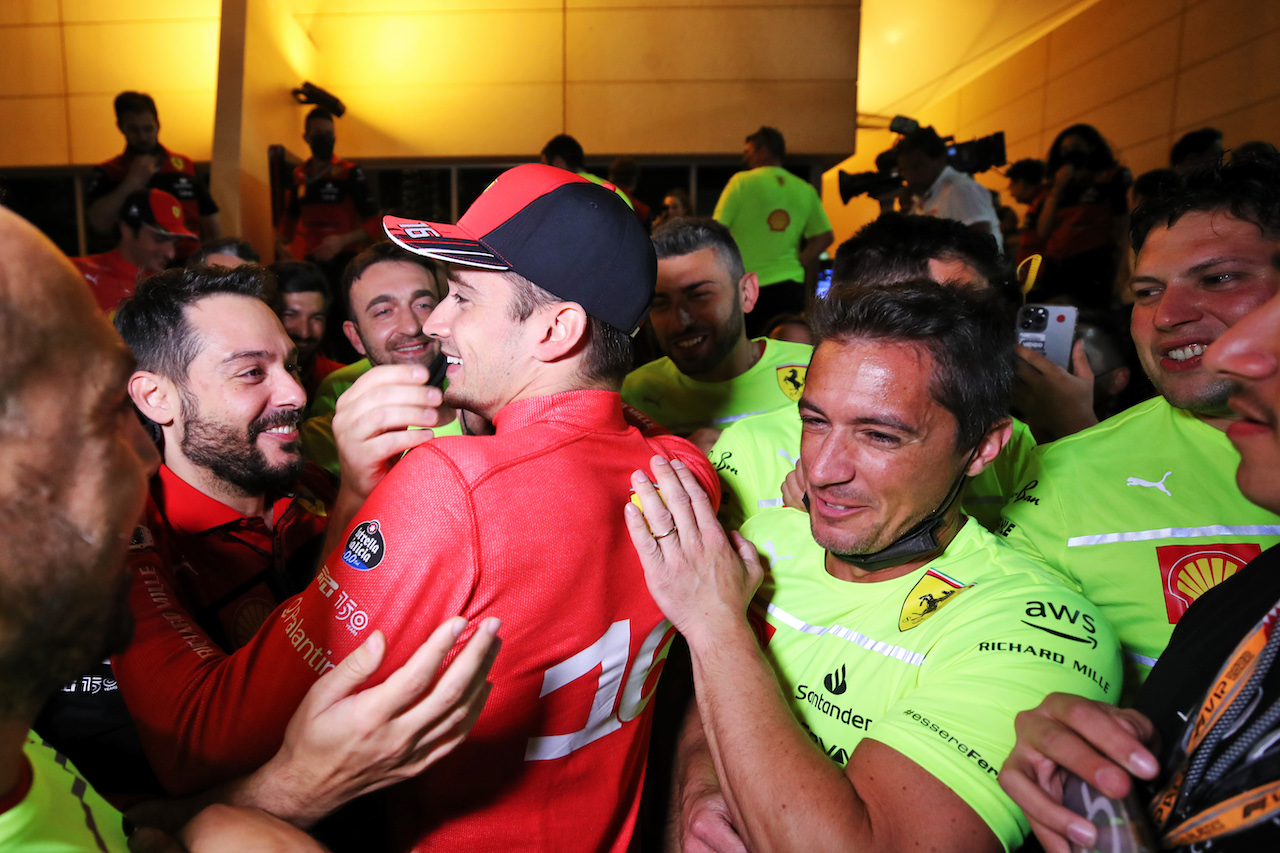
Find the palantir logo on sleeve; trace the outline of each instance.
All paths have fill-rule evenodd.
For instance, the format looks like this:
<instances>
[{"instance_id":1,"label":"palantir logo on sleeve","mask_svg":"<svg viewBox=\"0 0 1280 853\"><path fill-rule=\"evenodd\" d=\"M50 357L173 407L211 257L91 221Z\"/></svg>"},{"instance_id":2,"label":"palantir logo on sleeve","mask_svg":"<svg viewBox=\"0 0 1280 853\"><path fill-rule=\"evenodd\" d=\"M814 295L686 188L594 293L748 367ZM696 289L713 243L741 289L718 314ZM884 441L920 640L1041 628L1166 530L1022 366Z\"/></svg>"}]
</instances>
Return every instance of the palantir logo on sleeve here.
<instances>
[{"instance_id":1,"label":"palantir logo on sleeve","mask_svg":"<svg viewBox=\"0 0 1280 853\"><path fill-rule=\"evenodd\" d=\"M371 520L362 523L353 529L345 545L342 558L345 563L359 571L369 571L379 565L385 555L385 543L379 521Z\"/></svg>"}]
</instances>

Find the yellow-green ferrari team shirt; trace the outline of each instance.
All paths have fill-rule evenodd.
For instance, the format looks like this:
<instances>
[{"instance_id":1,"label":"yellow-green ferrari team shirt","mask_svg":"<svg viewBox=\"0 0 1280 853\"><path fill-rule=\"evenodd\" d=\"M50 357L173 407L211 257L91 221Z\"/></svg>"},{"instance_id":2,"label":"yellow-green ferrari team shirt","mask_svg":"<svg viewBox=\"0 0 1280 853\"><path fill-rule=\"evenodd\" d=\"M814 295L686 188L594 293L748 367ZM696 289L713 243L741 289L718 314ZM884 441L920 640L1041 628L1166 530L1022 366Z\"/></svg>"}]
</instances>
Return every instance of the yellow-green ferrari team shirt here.
<instances>
[{"instance_id":1,"label":"yellow-green ferrari team shirt","mask_svg":"<svg viewBox=\"0 0 1280 853\"><path fill-rule=\"evenodd\" d=\"M766 166L735 174L720 195L712 217L729 229L741 253L745 270L756 273L762 286L784 281L803 281L805 274L798 255L803 240L833 230L817 192L811 184L781 167Z\"/></svg>"},{"instance_id":2,"label":"yellow-green ferrari team shirt","mask_svg":"<svg viewBox=\"0 0 1280 853\"><path fill-rule=\"evenodd\" d=\"M1006 505L1000 533L1016 548L1044 562L1101 608L1118 632L1126 658L1126 699L1130 699L1163 652L1180 617L1194 600L1280 540L1280 517L1251 503L1241 494L1234 478L1240 457L1223 432L1158 397L1131 408L1091 428L1038 448L1014 498Z\"/></svg>"},{"instance_id":3,"label":"yellow-green ferrari team shirt","mask_svg":"<svg viewBox=\"0 0 1280 853\"><path fill-rule=\"evenodd\" d=\"M623 401L675 434L685 436L699 429L708 427L721 428L748 416L790 406L793 411L803 389L807 368L814 348L810 345L757 337L756 342L764 342L764 350L759 360L747 371L735 378L720 382L702 382L685 375L668 356L634 369L625 379L621 390Z\"/></svg>"},{"instance_id":4,"label":"yellow-green ferrari team shirt","mask_svg":"<svg viewBox=\"0 0 1280 853\"><path fill-rule=\"evenodd\" d=\"M747 519L764 510L782 505L781 488L784 479L798 462L802 429L798 409L792 406L742 419L725 429L708 456L723 482L720 519L728 529L737 529ZM1024 474L1036 444L1029 427L1014 418L1011 438L996 459L966 485L960 501L964 511L989 530L995 531L999 525L1002 508L1024 482Z\"/></svg>"},{"instance_id":5,"label":"yellow-green ferrari team shirt","mask_svg":"<svg viewBox=\"0 0 1280 853\"><path fill-rule=\"evenodd\" d=\"M821 751L843 767L863 738L871 738L900 752L952 789L981 817L1008 850L1017 848L1029 830L1023 814L997 785L997 772L1015 743L1014 715L1039 704L1048 693L1062 691L1113 703L1120 689L1121 667L1117 638L1097 608L1042 567L975 523L966 523L941 556L905 576L879 582L847 583L826 573L823 549L812 540L806 514L785 507L755 515L741 531L760 550L767 572L748 612L793 713Z\"/></svg>"},{"instance_id":6,"label":"yellow-green ferrari team shirt","mask_svg":"<svg viewBox=\"0 0 1280 853\"><path fill-rule=\"evenodd\" d=\"M44 743L34 732L29 732L23 750L32 770L31 788L21 802L0 814L0 849L8 853L82 853L86 851L103 851L107 853L127 853L128 848L123 829L122 815L94 790L69 760Z\"/></svg>"}]
</instances>

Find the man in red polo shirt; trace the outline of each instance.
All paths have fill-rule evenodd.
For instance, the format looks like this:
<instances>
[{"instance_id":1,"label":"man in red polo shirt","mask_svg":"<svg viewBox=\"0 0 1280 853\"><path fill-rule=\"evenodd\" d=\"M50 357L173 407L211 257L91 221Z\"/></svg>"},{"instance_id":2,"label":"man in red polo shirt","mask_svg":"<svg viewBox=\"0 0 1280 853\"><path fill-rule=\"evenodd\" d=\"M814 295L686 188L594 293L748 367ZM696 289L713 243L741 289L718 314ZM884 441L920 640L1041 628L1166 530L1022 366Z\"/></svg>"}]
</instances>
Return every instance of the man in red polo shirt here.
<instances>
[{"instance_id":1,"label":"man in red polo shirt","mask_svg":"<svg viewBox=\"0 0 1280 853\"><path fill-rule=\"evenodd\" d=\"M126 147L123 153L95 167L86 189L87 219L93 230L103 234L111 234L120 217L128 194L149 188L160 189L176 197L181 205L186 228L203 239L219 238L218 208L204 184L196 175L193 161L189 157L167 150L157 141L160 124L154 99L143 93L127 91L119 94L114 102L117 126L126 139Z\"/></svg>"},{"instance_id":2,"label":"man in red polo shirt","mask_svg":"<svg viewBox=\"0 0 1280 853\"><path fill-rule=\"evenodd\" d=\"M179 268L148 280L116 313L116 326L139 363L128 384L134 403L162 435L162 463L151 483L142 527L128 556L135 573L163 574L181 607L215 647L229 653L246 643L278 604L307 586L321 560L328 510L335 499L328 475L301 459L298 427L307 398L298 381L295 346L262 296L266 273L252 265L233 269ZM82 689L64 690L44 712L36 729L75 761L98 789L108 794L158 794L162 789L150 772L109 663L100 663Z\"/></svg>"},{"instance_id":3,"label":"man in red polo shirt","mask_svg":"<svg viewBox=\"0 0 1280 853\"><path fill-rule=\"evenodd\" d=\"M127 196L117 224L121 240L115 248L105 253L70 259L88 282L98 304L105 313L112 314L123 299L133 294L140 278L145 278L164 270L174 259L179 245L184 243L194 247L196 235L187 229L179 202L174 196L160 189L138 191Z\"/></svg>"},{"instance_id":4,"label":"man in red polo shirt","mask_svg":"<svg viewBox=\"0 0 1280 853\"><path fill-rule=\"evenodd\" d=\"M345 265L364 244L379 236L375 219L376 206L364 171L355 163L338 157L333 153L336 140L333 114L318 107L309 112L304 123L304 137L313 155L293 170L293 185L289 188L285 212L278 225L276 253L279 260L311 260L321 265L334 282Z\"/></svg>"}]
</instances>

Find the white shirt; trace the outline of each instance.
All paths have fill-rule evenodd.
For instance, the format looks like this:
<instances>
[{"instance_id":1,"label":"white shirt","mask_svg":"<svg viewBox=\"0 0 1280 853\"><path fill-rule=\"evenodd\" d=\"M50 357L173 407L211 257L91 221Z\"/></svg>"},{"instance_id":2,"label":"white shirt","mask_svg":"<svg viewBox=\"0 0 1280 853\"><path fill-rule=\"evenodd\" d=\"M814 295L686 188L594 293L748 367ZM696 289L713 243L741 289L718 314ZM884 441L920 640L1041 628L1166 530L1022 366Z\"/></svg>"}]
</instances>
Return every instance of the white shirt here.
<instances>
[{"instance_id":1,"label":"white shirt","mask_svg":"<svg viewBox=\"0 0 1280 853\"><path fill-rule=\"evenodd\" d=\"M976 182L973 178L946 165L933 184L922 194L916 196L913 202L912 213L953 219L968 225L987 223L1000 251L1003 251L1002 233L990 191Z\"/></svg>"}]
</instances>

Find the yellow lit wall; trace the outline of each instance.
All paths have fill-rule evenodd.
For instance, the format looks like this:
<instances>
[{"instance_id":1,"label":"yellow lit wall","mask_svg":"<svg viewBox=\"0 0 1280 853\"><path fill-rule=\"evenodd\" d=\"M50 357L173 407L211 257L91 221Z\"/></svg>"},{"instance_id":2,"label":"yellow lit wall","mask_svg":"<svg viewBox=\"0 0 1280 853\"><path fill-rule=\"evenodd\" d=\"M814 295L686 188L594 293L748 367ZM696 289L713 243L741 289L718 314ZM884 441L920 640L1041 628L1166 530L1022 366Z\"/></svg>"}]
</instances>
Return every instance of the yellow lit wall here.
<instances>
[{"instance_id":1,"label":"yellow lit wall","mask_svg":"<svg viewBox=\"0 0 1280 853\"><path fill-rule=\"evenodd\" d=\"M674 154L737 153L744 135L762 124L776 124L787 136L789 148L798 153L844 153L853 145L859 11L858 0L803 0L789 3L731 0L369 0L313 0L314 12L298 14L298 21L316 46L319 84L337 93L350 109L339 125L339 151L355 157L534 157L551 135L573 133L590 153Z\"/></svg>"},{"instance_id":2,"label":"yellow lit wall","mask_svg":"<svg viewBox=\"0 0 1280 853\"><path fill-rule=\"evenodd\" d=\"M1280 144L1280 3L1257 0L1102 0L963 87L926 107L915 117L963 140L1005 130L1009 162L1026 157L1044 158L1056 133L1079 121L1095 125L1134 174L1168 165L1168 150L1184 132L1208 125L1223 130L1227 147L1258 138ZM824 175L824 200L839 240L876 215L874 205L860 199L844 209L835 192L835 170ZM839 167L854 172L872 168L872 160L892 137L874 140L859 133L858 155ZM983 184L1004 192L1008 182L992 171L978 177Z\"/></svg>"},{"instance_id":3,"label":"yellow lit wall","mask_svg":"<svg viewBox=\"0 0 1280 853\"><path fill-rule=\"evenodd\" d=\"M211 152L220 2L210 0L2 0L0 8L0 167L90 164L107 159L123 150L123 139L115 129L112 99L121 90L133 89L147 92L155 98L162 122L161 140L166 146L201 161L209 158Z\"/></svg>"}]
</instances>

